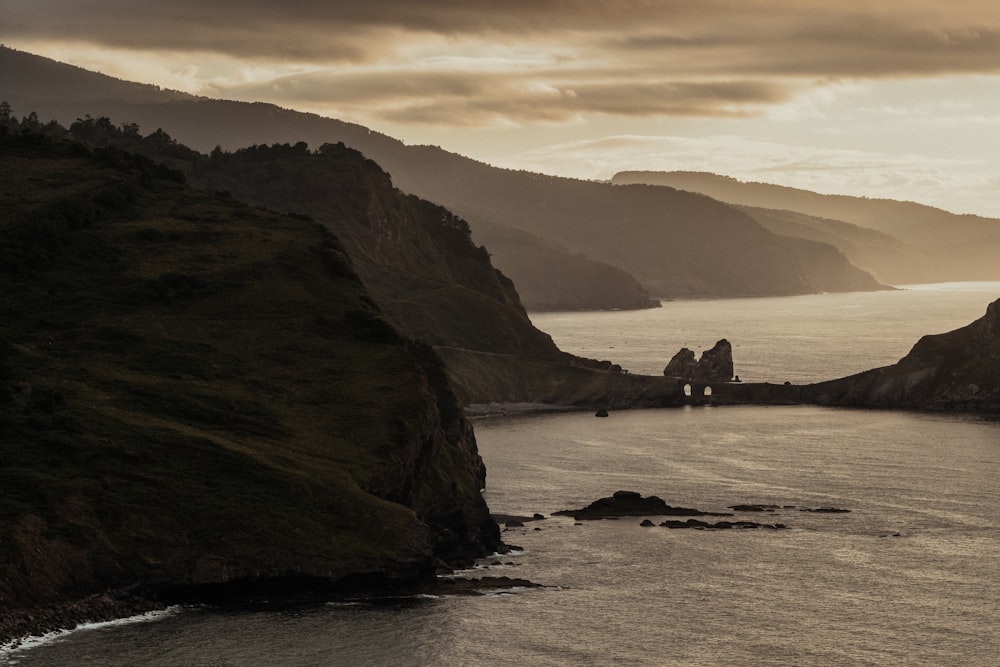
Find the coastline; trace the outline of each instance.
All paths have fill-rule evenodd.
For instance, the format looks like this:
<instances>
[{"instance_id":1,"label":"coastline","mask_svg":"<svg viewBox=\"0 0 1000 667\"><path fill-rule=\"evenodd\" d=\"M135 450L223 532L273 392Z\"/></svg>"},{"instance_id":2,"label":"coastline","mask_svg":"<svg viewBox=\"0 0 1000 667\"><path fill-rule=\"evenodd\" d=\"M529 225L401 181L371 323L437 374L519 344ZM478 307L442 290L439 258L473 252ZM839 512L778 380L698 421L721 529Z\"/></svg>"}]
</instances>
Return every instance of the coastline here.
<instances>
[{"instance_id":1,"label":"coastline","mask_svg":"<svg viewBox=\"0 0 1000 667\"><path fill-rule=\"evenodd\" d=\"M103 592L82 599L48 607L10 611L0 611L0 654L19 649L28 638L41 637L55 633L71 632L89 624L137 618L152 612L162 612L172 606L166 603L126 593Z\"/></svg>"},{"instance_id":2,"label":"coastline","mask_svg":"<svg viewBox=\"0 0 1000 667\"><path fill-rule=\"evenodd\" d=\"M590 407L580 406L574 406L534 402L492 402L490 403L476 403L467 405L464 409L465 416L470 419L476 419L517 416L531 414L577 412L588 411Z\"/></svg>"}]
</instances>

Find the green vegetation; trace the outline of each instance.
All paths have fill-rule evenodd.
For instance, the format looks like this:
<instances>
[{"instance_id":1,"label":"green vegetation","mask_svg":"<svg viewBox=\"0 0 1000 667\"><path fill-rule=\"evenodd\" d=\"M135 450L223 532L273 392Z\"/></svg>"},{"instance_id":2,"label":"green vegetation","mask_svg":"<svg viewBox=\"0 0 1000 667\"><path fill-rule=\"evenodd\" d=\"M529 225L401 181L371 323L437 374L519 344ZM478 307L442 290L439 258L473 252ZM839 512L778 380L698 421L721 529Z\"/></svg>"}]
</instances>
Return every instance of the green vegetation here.
<instances>
[{"instance_id":1,"label":"green vegetation","mask_svg":"<svg viewBox=\"0 0 1000 667\"><path fill-rule=\"evenodd\" d=\"M8 132L0 138L0 330L0 599L25 609L119 586L165 587L274 576L316 576L333 581L354 573L411 574L431 568L434 556L457 559L495 548L499 538L479 493L484 476L470 428L461 415L434 352L397 334L365 291L339 241L323 225L189 189L180 172L111 146L92 150L57 138Z\"/></svg>"}]
</instances>

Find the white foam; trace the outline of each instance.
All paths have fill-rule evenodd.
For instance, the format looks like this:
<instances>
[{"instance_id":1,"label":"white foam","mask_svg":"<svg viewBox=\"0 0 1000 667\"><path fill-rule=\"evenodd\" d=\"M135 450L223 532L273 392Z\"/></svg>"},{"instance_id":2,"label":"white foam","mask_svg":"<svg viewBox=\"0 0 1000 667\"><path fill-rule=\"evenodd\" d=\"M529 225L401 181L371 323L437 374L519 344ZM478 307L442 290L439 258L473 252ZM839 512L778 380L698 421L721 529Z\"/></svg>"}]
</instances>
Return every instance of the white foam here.
<instances>
[{"instance_id":1,"label":"white foam","mask_svg":"<svg viewBox=\"0 0 1000 667\"><path fill-rule=\"evenodd\" d=\"M62 639L74 633L107 627L149 622L159 620L178 611L181 606L172 606L165 609L151 611L128 617L97 622L83 623L78 625L71 629L53 631L40 635L33 635L14 640L0 645L0 659L6 664L16 664L16 660L11 660L18 654Z\"/></svg>"}]
</instances>

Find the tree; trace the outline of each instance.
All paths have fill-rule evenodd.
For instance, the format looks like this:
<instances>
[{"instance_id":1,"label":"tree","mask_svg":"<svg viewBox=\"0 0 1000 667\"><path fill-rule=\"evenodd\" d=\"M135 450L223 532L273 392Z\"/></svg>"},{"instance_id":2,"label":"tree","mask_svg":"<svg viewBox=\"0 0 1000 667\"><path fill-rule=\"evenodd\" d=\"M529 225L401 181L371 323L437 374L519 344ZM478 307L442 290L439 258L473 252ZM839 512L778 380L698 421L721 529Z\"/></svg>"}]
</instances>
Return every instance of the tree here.
<instances>
[{"instance_id":1,"label":"tree","mask_svg":"<svg viewBox=\"0 0 1000 667\"><path fill-rule=\"evenodd\" d=\"M131 122L125 122L120 127L121 134L127 137L140 138L140 127L137 123Z\"/></svg>"},{"instance_id":2,"label":"tree","mask_svg":"<svg viewBox=\"0 0 1000 667\"><path fill-rule=\"evenodd\" d=\"M11 119L11 115L12 111L10 104L5 100L0 102L0 122L7 123Z\"/></svg>"}]
</instances>

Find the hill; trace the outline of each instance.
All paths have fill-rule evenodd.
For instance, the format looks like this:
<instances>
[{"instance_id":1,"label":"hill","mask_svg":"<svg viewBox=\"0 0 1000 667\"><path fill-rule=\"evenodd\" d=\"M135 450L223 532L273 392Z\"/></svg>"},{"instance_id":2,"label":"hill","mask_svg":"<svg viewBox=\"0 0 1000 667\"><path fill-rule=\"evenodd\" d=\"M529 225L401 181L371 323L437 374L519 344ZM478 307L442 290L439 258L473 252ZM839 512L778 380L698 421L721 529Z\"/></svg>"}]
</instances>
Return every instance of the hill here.
<instances>
[{"instance_id":1,"label":"hill","mask_svg":"<svg viewBox=\"0 0 1000 667\"><path fill-rule=\"evenodd\" d=\"M823 194L771 184L744 182L720 175L696 172L623 172L615 175L613 182L621 184L649 183L696 192L736 205L795 212L812 218L807 224L814 227L817 219L845 222L890 236L899 242L886 244L887 239L870 239L862 244L871 261L876 263L866 265L881 279L895 284L971 280L1000 280L1000 220L972 215L960 215L912 202ZM845 228L827 223L829 233L838 233ZM759 215L750 211L759 219L775 214Z\"/></svg>"},{"instance_id":2,"label":"hill","mask_svg":"<svg viewBox=\"0 0 1000 667\"><path fill-rule=\"evenodd\" d=\"M922 337L905 357L894 365L811 386L805 389L815 402L826 405L877 408L896 408L952 411L957 410L1000 414L1000 299L988 306L983 317L964 327L950 332Z\"/></svg>"},{"instance_id":3,"label":"hill","mask_svg":"<svg viewBox=\"0 0 1000 667\"><path fill-rule=\"evenodd\" d=\"M580 383L591 385L599 397L612 365L575 357L559 351L548 335L534 329L509 279L492 267L487 250L472 243L466 222L439 206L398 191L380 166L342 144L326 144L311 152L305 143L258 145L229 152L216 149L208 157L179 144L160 130L143 137L134 126L115 126L108 118L82 119L70 126L71 135L94 146L116 145L184 170L193 186L275 210L290 211L328 226L344 243L363 282L390 321L408 336L431 344L445 360L451 382L464 403L517 402L577 403Z\"/></svg>"},{"instance_id":4,"label":"hill","mask_svg":"<svg viewBox=\"0 0 1000 667\"><path fill-rule=\"evenodd\" d=\"M252 144L305 142L313 147L340 142L361 151L391 173L397 187L444 206L467 220L475 237L494 235L498 225L529 234L537 241L525 246L512 242L490 249L499 265L509 268L513 280L526 294L543 296L529 306L575 307L588 301L579 297L600 284L606 293L611 285L621 285L614 307L635 308L635 282L621 277L623 273L632 275L653 297L778 295L856 289L847 285L828 282L830 271L811 277L807 257L739 211L701 197L675 191L627 188L495 168L432 146L412 146L357 125L281 109L272 105L217 101L165 92L160 99L151 99L149 86L138 87L133 95L116 80L102 83L86 78L91 87L64 82L83 70L8 49L0 49L0 93L17 109L27 110L68 123L86 114L134 122L145 128L165 128L172 136L198 150L209 151L217 145L230 150ZM566 269L581 279L552 298L554 287L565 283ZM65 85L66 95L55 92ZM548 247L541 253L538 242Z\"/></svg>"},{"instance_id":5,"label":"hill","mask_svg":"<svg viewBox=\"0 0 1000 667\"><path fill-rule=\"evenodd\" d=\"M843 254L852 265L868 273L883 283L906 284L920 283L927 270L926 264L906 244L890 235L842 221L816 217L792 211L745 206L737 206L771 231L782 236L821 242L834 247Z\"/></svg>"},{"instance_id":6,"label":"hill","mask_svg":"<svg viewBox=\"0 0 1000 667\"><path fill-rule=\"evenodd\" d=\"M486 478L473 435L433 350L399 335L368 294L341 243L325 226L190 189L181 173L115 148L95 149L34 134L12 136L0 130L0 412L0 638L17 633L30 618L47 618L45 609L111 590L161 599L196 599L269 586L270 594L431 578L439 558L454 564L498 549L500 536L480 494Z\"/></svg>"}]
</instances>

